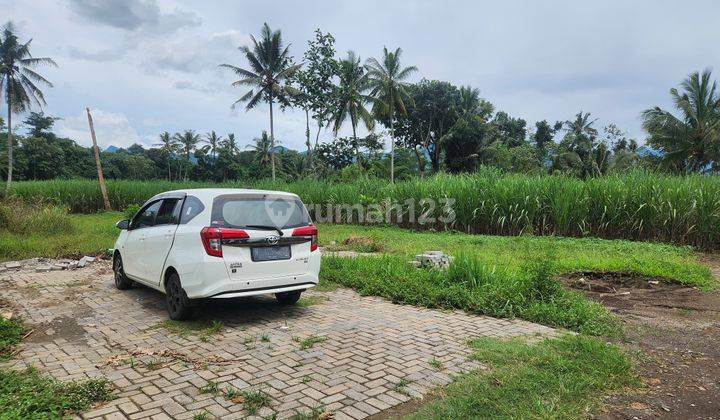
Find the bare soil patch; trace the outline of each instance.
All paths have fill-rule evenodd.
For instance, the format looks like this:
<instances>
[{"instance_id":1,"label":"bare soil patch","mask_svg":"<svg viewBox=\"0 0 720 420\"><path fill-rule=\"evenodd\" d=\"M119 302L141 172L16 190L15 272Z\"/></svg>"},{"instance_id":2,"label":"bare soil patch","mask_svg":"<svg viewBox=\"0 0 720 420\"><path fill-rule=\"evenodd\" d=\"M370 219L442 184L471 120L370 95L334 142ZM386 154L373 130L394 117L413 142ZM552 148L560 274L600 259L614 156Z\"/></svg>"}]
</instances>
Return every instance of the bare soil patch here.
<instances>
[{"instance_id":1,"label":"bare soil patch","mask_svg":"<svg viewBox=\"0 0 720 420\"><path fill-rule=\"evenodd\" d=\"M580 290L590 298L603 304L620 317L625 323L626 336L620 341L634 359L637 372L645 384L645 388L632 392L615 395L606 398L604 407L596 418L691 418L714 419L720 418L720 292L703 293L695 288L669 282L664 279L614 273L576 273L562 278L569 287ZM716 264L714 268L720 268L717 258L703 257L704 263ZM711 267L716 277L720 271Z\"/></svg>"}]
</instances>

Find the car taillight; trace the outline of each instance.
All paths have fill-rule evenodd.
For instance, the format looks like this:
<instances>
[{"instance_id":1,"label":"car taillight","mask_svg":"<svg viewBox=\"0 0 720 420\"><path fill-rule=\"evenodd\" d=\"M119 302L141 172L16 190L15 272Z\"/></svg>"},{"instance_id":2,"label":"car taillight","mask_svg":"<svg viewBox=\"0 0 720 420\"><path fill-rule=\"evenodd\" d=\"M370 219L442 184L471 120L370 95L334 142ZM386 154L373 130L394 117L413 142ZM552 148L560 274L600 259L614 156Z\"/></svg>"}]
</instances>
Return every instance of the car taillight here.
<instances>
[{"instance_id":1,"label":"car taillight","mask_svg":"<svg viewBox=\"0 0 720 420\"><path fill-rule=\"evenodd\" d=\"M248 238L249 236L244 230L240 229L219 228L213 227L204 227L201 231L200 235L202 240L203 245L208 255L219 257L223 257L222 244L222 240L225 239L244 238Z\"/></svg>"},{"instance_id":2,"label":"car taillight","mask_svg":"<svg viewBox=\"0 0 720 420\"><path fill-rule=\"evenodd\" d=\"M311 238L310 250L314 251L318 249L318 231L316 226L305 226L303 227L295 228L292 233L292 236L310 236Z\"/></svg>"}]
</instances>

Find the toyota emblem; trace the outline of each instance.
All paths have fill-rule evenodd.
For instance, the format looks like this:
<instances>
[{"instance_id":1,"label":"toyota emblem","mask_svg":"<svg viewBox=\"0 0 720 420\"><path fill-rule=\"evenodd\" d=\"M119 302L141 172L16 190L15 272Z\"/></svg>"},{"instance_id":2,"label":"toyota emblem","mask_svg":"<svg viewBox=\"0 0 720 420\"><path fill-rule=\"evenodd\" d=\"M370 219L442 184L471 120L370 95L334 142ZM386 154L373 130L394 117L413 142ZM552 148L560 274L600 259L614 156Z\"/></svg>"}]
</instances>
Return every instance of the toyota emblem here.
<instances>
[{"instance_id":1,"label":"toyota emblem","mask_svg":"<svg viewBox=\"0 0 720 420\"><path fill-rule=\"evenodd\" d=\"M276 245L279 241L280 237L277 235L270 235L265 237L265 239L268 244L272 245Z\"/></svg>"}]
</instances>

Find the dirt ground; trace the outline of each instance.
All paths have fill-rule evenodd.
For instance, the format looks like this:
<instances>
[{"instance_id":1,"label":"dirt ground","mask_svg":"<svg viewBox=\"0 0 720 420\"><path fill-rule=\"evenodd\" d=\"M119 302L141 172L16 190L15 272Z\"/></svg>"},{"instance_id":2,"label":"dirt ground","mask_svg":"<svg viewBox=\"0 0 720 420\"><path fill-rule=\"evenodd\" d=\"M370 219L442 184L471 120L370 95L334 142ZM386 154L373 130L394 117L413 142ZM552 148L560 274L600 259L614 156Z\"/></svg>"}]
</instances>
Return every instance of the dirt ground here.
<instances>
[{"instance_id":1,"label":"dirt ground","mask_svg":"<svg viewBox=\"0 0 720 420\"><path fill-rule=\"evenodd\" d=\"M703 293L694 288L669 283L661 279L615 274L579 273L564 279L569 286L581 290L592 299L602 303L619 316L625 324L626 335L620 341L635 360L636 370L645 386L637 391L625 392L607 397L603 408L596 418L604 419L629 418L673 418L720 419L720 292ZM720 255L702 256L702 261L710 267L716 278L720 278Z\"/></svg>"}]
</instances>

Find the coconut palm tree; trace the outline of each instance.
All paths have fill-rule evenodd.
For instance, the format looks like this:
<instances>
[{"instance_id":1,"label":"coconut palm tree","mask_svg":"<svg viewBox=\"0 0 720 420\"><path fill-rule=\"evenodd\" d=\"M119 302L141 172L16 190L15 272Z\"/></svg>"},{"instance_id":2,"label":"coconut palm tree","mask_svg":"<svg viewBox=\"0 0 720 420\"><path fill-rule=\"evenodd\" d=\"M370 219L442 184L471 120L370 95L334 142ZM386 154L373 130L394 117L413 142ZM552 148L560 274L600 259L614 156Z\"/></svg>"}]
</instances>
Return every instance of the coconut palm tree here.
<instances>
[{"instance_id":1,"label":"coconut palm tree","mask_svg":"<svg viewBox=\"0 0 720 420\"><path fill-rule=\"evenodd\" d=\"M396 114L406 115L405 102L412 103L412 98L407 90L408 84L405 80L413 73L417 71L416 66L402 67L400 61L402 49L398 47L394 52L390 52L384 46L382 63L371 57L366 64L371 91L370 95L373 99L373 111L375 115L390 122L391 150L391 182L394 182L394 147L395 143L394 132L394 119Z\"/></svg>"},{"instance_id":2,"label":"coconut palm tree","mask_svg":"<svg viewBox=\"0 0 720 420\"><path fill-rule=\"evenodd\" d=\"M12 23L8 22L4 27L0 36L0 95L5 97L8 112L7 125L8 129L7 148L8 165L6 190L9 190L12 182L13 168L13 148L12 113L21 113L35 104L41 107L46 104L44 96L38 85L53 86L49 81L34 70L40 65L58 66L51 58L43 57L33 57L30 52L30 46L32 39L24 43L19 42Z\"/></svg>"},{"instance_id":3,"label":"coconut palm tree","mask_svg":"<svg viewBox=\"0 0 720 420\"><path fill-rule=\"evenodd\" d=\"M223 141L221 137L217 136L216 132L213 129L211 132L206 134L205 138L202 142L206 143L210 150L211 156L216 157L216 153L222 142Z\"/></svg>"},{"instance_id":4,"label":"coconut palm tree","mask_svg":"<svg viewBox=\"0 0 720 420\"><path fill-rule=\"evenodd\" d=\"M713 164L715 170L720 164L720 94L717 90L717 83L711 80L711 70L706 70L701 73L697 72L692 73L681 84L682 92L675 88L671 89L670 93L676 108L681 112L677 117L670 112L657 107L645 110L642 114L644 128L650 135L647 143L663 152L663 163L679 171L700 171Z\"/></svg>"},{"instance_id":5,"label":"coconut palm tree","mask_svg":"<svg viewBox=\"0 0 720 420\"><path fill-rule=\"evenodd\" d=\"M568 153L574 153L582 163L582 176L600 175L600 169L592 156L598 132L593 126L597 119L590 119L591 114L580 111L573 120L566 120L564 123L564 128L566 135L563 141Z\"/></svg>"},{"instance_id":6,"label":"coconut palm tree","mask_svg":"<svg viewBox=\"0 0 720 420\"><path fill-rule=\"evenodd\" d=\"M231 155L235 155L239 152L239 148L236 141L234 133L229 133L226 139L222 140L221 145L221 147L228 151Z\"/></svg>"},{"instance_id":7,"label":"coconut palm tree","mask_svg":"<svg viewBox=\"0 0 720 420\"><path fill-rule=\"evenodd\" d=\"M191 166L190 156L192 152L201 139L200 135L195 133L194 130L186 130L182 133L177 133L173 136L180 144L185 155L188 167L186 169L185 176L185 180L187 180L189 167Z\"/></svg>"},{"instance_id":8,"label":"coconut palm tree","mask_svg":"<svg viewBox=\"0 0 720 420\"><path fill-rule=\"evenodd\" d=\"M231 85L238 87L245 86L251 86L250 90L234 103L233 107L245 102L246 111L252 109L263 101L269 103L270 127L270 142L273 148L275 144L274 136L273 104L277 102L286 106L290 106L288 90L288 84L283 83L302 65L292 63L292 59L289 54L289 45L284 47L280 30L272 31L266 22L262 27L260 41L257 41L251 34L252 48L244 45L238 49L244 54L250 66L250 70L229 64L221 64L220 67L229 69L241 78ZM271 158L272 168L272 178L275 179L275 159L273 154Z\"/></svg>"},{"instance_id":9,"label":"coconut palm tree","mask_svg":"<svg viewBox=\"0 0 720 420\"><path fill-rule=\"evenodd\" d=\"M274 148L273 142L268 136L267 132L263 131L260 137L253 139L254 144L249 145L246 147L252 149L255 153L255 158L260 164L262 166L273 160L272 157L274 154L273 148Z\"/></svg>"},{"instance_id":10,"label":"coconut palm tree","mask_svg":"<svg viewBox=\"0 0 720 420\"><path fill-rule=\"evenodd\" d=\"M346 58L339 61L339 65L340 69L339 74L340 79L339 84L336 88L336 102L335 111L332 117L333 129L336 136L345 120L349 118L352 128L356 157L358 165L360 164L359 147L357 143L356 127L361 120L368 130L374 129L374 120L370 112L365 108L365 104L372 100L366 93L370 88L368 78L364 68L360 63L360 58L352 51L348 51Z\"/></svg>"},{"instance_id":11,"label":"coconut palm tree","mask_svg":"<svg viewBox=\"0 0 720 420\"><path fill-rule=\"evenodd\" d=\"M471 115L475 114L480 104L479 89L468 86L462 86L459 91L460 95L460 100L458 105L459 115Z\"/></svg>"},{"instance_id":12,"label":"coconut palm tree","mask_svg":"<svg viewBox=\"0 0 720 420\"><path fill-rule=\"evenodd\" d=\"M168 180L171 180L171 163L173 154L179 150L179 145L176 137L173 137L169 132L165 131L159 135L159 142L154 144L154 146L159 146L160 150L164 152L167 156L168 172Z\"/></svg>"}]
</instances>

